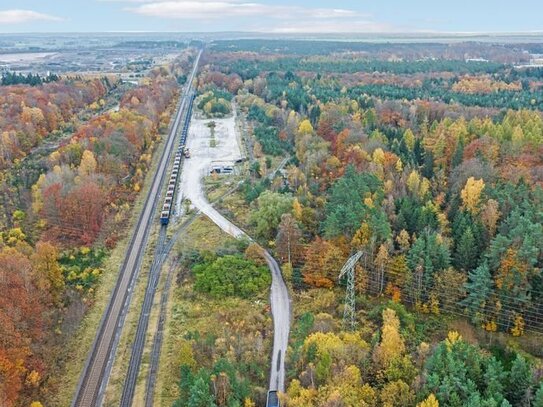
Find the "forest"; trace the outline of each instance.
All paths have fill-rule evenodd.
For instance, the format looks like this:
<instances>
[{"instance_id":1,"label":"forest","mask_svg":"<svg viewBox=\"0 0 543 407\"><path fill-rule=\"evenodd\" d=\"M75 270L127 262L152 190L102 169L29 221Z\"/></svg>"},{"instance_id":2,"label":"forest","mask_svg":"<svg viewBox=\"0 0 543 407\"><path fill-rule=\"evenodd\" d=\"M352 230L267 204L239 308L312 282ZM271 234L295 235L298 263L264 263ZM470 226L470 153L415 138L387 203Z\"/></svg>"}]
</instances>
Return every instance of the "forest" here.
<instances>
[{"instance_id":1,"label":"forest","mask_svg":"<svg viewBox=\"0 0 543 407\"><path fill-rule=\"evenodd\" d=\"M2 208L0 251L2 262L0 269L0 323L0 402L2 406L43 406L59 390L61 372L69 362L66 350L87 310L93 306L94 293L104 271L104 263L119 240L125 236L135 200L143 186L144 178L152 162L152 156L168 128L171 113L176 103L179 90L177 78L186 74L190 65L190 52L164 66L156 66L136 85L128 86L111 77L93 78L63 78L37 83L19 82L0 87L0 126L2 130L0 163Z\"/></svg>"},{"instance_id":2,"label":"forest","mask_svg":"<svg viewBox=\"0 0 543 407\"><path fill-rule=\"evenodd\" d=\"M539 49L537 44L497 44L490 42L398 43L242 39L213 41L206 46L196 79L195 120L209 120L210 149L222 142L214 128L231 118L245 153L232 176L210 175L202 181L210 202L225 216L255 240L228 238L206 218L186 210L192 222L183 233L177 251L161 362L157 397L176 407L253 407L266 405L273 331L269 300L271 277L261 249L266 248L280 264L292 305L289 345L285 357L287 386L279 395L282 407L543 407L543 68L520 68ZM135 84L124 83L109 74L71 77L3 74L0 90L0 329L0 405L8 407L55 405L77 333L85 324L84 317L98 305L97 291L112 280L111 264L117 262L153 165L197 50L189 47L177 58L151 69ZM338 277L343 266L353 254L358 258L351 277ZM160 48L160 42L134 41L131 47ZM355 296L353 314L346 299L351 286Z\"/></svg>"},{"instance_id":3,"label":"forest","mask_svg":"<svg viewBox=\"0 0 543 407\"><path fill-rule=\"evenodd\" d=\"M229 92L246 119L254 156L240 190L219 204L223 213L250 233L279 260L292 297L294 313L287 362L287 390L280 397L284 406L543 406L543 370L541 344L543 329L543 188L543 122L540 71L515 69L506 59L515 52L507 50L489 62L470 62L456 57L392 62L383 58L381 44L363 57L331 46L295 42L246 40L218 43L205 56L205 64L199 76L199 90L204 96ZM242 354L223 350L222 336L210 326L179 338L177 406L264 406L266 382ZM217 294L216 261L202 260L202 251L183 267L183 293L191 287L211 303ZM338 279L339 270L354 252L362 255L355 269L356 311L354 325L343 319L346 279ZM222 248L211 256L232 271L255 257L248 247L225 253ZM250 332L237 332L243 342L253 335L265 336L266 330L255 324ZM290 163L272 180L268 176L283 157ZM497 51L479 44L485 57ZM256 273L252 264L244 265L246 273ZM243 301L242 289L231 291ZM247 353L258 345L245 343ZM414 45L404 53L425 47ZM212 331L216 342L204 336Z\"/></svg>"},{"instance_id":4,"label":"forest","mask_svg":"<svg viewBox=\"0 0 543 407\"><path fill-rule=\"evenodd\" d=\"M54 74L50 74L42 78L39 74L33 75L31 73L24 75L20 73L16 73L8 71L3 73L0 80L0 84L5 86L10 85L27 84L33 86L40 85L44 83L52 82L57 81L60 79L58 75Z\"/></svg>"}]
</instances>

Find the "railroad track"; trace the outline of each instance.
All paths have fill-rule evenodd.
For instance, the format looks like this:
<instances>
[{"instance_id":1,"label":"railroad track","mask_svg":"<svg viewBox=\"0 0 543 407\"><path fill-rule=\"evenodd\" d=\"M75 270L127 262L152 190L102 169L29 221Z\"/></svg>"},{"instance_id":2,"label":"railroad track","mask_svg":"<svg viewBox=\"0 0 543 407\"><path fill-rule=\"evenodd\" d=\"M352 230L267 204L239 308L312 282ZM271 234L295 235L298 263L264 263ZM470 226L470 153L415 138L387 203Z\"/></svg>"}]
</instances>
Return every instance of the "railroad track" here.
<instances>
[{"instance_id":1,"label":"railroad track","mask_svg":"<svg viewBox=\"0 0 543 407\"><path fill-rule=\"evenodd\" d=\"M102 404L104 391L108 381L116 349L130 302L132 293L147 243L150 227L156 211L157 202L161 199L160 193L164 178L180 123L187 104L189 94L202 51L200 51L195 61L193 70L187 85L187 90L182 96L181 102L164 148L161 155L158 168L153 177L152 183L145 200L144 206L135 228L117 281L101 321L94 341L79 381L71 407L96 407Z\"/></svg>"},{"instance_id":2,"label":"railroad track","mask_svg":"<svg viewBox=\"0 0 543 407\"><path fill-rule=\"evenodd\" d=\"M178 259L174 259L169 268L161 297L159 318L155 335L153 339L153 343L151 351L151 359L146 381L145 402L145 407L153 407L154 401L154 393L157 375L158 375L158 366L164 333L164 329L166 318L166 309L169 293L177 265L178 265Z\"/></svg>"},{"instance_id":3,"label":"railroad track","mask_svg":"<svg viewBox=\"0 0 543 407\"><path fill-rule=\"evenodd\" d=\"M121 397L120 406L125 407L131 406L134 394L145 342L147 329L149 322L151 310L154 299L154 294L158 285L160 277L160 273L165 256L166 236L167 225L160 226L160 232L153 261L150 272L136 331L135 337L132 346L131 355Z\"/></svg>"},{"instance_id":4,"label":"railroad track","mask_svg":"<svg viewBox=\"0 0 543 407\"><path fill-rule=\"evenodd\" d=\"M121 397L120 404L121 407L130 407L133 400L138 376L146 340L151 311L153 305L155 293L159 283L163 262L167 256L168 248L166 237L167 223L160 226L159 238L155 250L153 261L149 275L142 306L140 313L134 341L132 345L131 355ZM186 136L192 112L193 95L191 89L193 80L198 64L199 59L201 54L199 54L193 71L189 80L185 96L185 101L183 110L185 114L183 124L184 129L182 139Z\"/></svg>"},{"instance_id":5,"label":"railroad track","mask_svg":"<svg viewBox=\"0 0 543 407\"><path fill-rule=\"evenodd\" d=\"M160 301L159 318L157 324L155 335L154 335L146 381L145 402L145 407L153 407L154 399L154 395L157 376L164 333L164 329L166 321L166 309L172 282L175 275L176 268L179 262L179 258L175 258L171 263L167 275ZM173 246L183 231L187 229L197 217L197 213L185 221L168 242L165 247L164 256L164 260L167 258Z\"/></svg>"}]
</instances>

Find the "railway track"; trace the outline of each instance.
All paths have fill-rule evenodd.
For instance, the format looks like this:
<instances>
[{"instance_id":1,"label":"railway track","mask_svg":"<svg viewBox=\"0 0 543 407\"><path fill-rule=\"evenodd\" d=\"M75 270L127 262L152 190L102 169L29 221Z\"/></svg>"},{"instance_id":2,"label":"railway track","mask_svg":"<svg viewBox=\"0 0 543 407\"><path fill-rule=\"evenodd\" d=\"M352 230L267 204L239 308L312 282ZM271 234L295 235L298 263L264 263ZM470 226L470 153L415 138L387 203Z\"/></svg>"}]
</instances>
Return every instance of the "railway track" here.
<instances>
[{"instance_id":1,"label":"railway track","mask_svg":"<svg viewBox=\"0 0 543 407\"><path fill-rule=\"evenodd\" d=\"M172 260L172 262L168 270L166 280L161 297L159 318L155 335L153 339L153 343L151 351L151 358L146 380L145 403L145 407L153 407L154 401L154 393L156 381L158 373L158 365L160 357L160 353L164 334L164 330L166 318L166 309L169 293L177 265L178 265L178 259Z\"/></svg>"},{"instance_id":2,"label":"railway track","mask_svg":"<svg viewBox=\"0 0 543 407\"><path fill-rule=\"evenodd\" d=\"M159 317L157 324L152 346L148 370L146 379L145 400L145 407L152 407L154 402L154 398L156 383L164 333L164 329L166 321L166 308L173 279L176 266L178 265L179 259L177 258L172 261L170 265L161 297L160 304ZM174 245L178 240L182 233L191 225L193 221L202 214L198 211L183 222L166 244L164 255L164 261L167 259ZM217 201L223 199L238 190L242 183L241 182L219 197L212 202L213 207Z\"/></svg>"},{"instance_id":3,"label":"railway track","mask_svg":"<svg viewBox=\"0 0 543 407\"><path fill-rule=\"evenodd\" d=\"M71 406L76 407L96 407L102 404L104 391L108 381L116 349L130 302L133 289L141 264L143 256L147 243L150 227L156 211L157 202L161 199L160 193L164 178L180 123L187 105L188 97L197 68L202 51L200 51L195 61L193 70L187 85L187 90L182 96L181 102L164 148L161 155L159 165L153 177L152 183L145 200L144 206L135 228L117 281L101 321L94 341L79 381Z\"/></svg>"},{"instance_id":4,"label":"railway track","mask_svg":"<svg viewBox=\"0 0 543 407\"><path fill-rule=\"evenodd\" d=\"M157 376L164 333L164 329L166 321L166 309L171 286L175 273L176 267L179 262L179 257L171 261L166 278L161 297L160 304L159 317L153 341L150 358L149 367L146 378L145 407L153 407L154 399L154 395ZM167 257L181 233L187 229L197 217L197 213L185 221L168 242L165 248L164 257L164 261Z\"/></svg>"},{"instance_id":5,"label":"railway track","mask_svg":"<svg viewBox=\"0 0 543 407\"><path fill-rule=\"evenodd\" d=\"M154 294L158 285L160 277L160 273L165 256L166 236L166 231L167 227L164 224L160 229L159 237L145 292L144 298L132 347L131 355L121 397L120 406L125 407L131 406L135 390L136 382L141 362L151 310L154 299Z\"/></svg>"},{"instance_id":6,"label":"railway track","mask_svg":"<svg viewBox=\"0 0 543 407\"><path fill-rule=\"evenodd\" d=\"M167 256L168 246L166 238L167 224L161 224L159 233L159 237L149 275L143 302L133 343L131 353L120 402L120 407L131 407L133 400L138 376L146 340L148 327L156 290L158 286L163 263ZM192 82L197 69L198 64L201 53L199 53L184 96L184 101L182 111L184 116L183 125L183 130L181 138L181 144L184 144L192 112L193 95L192 90Z\"/></svg>"}]
</instances>

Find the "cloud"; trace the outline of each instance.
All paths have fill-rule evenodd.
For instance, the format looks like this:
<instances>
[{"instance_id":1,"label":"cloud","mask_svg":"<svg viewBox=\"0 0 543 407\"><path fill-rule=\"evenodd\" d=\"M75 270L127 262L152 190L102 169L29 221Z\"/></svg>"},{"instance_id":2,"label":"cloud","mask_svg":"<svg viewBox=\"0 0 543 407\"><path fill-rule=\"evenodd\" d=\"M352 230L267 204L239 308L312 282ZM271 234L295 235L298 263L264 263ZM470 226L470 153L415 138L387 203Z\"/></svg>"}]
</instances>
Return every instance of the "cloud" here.
<instances>
[{"instance_id":1,"label":"cloud","mask_svg":"<svg viewBox=\"0 0 543 407\"><path fill-rule=\"evenodd\" d=\"M29 10L15 9L10 10L0 10L0 24L17 24L30 22L35 21L62 21L62 19L58 17Z\"/></svg>"},{"instance_id":2,"label":"cloud","mask_svg":"<svg viewBox=\"0 0 543 407\"><path fill-rule=\"evenodd\" d=\"M207 0L203 1L183 0L171 1L148 1L143 4L136 7L128 8L128 10L141 15L173 19L200 19L205 20L238 17L255 17L289 19L307 17L320 19L335 18L350 18L360 16L360 14L354 11L343 9L313 8L297 6L278 6L254 2L230 0ZM132 0L132 2L141 2L141 0Z\"/></svg>"},{"instance_id":3,"label":"cloud","mask_svg":"<svg viewBox=\"0 0 543 407\"><path fill-rule=\"evenodd\" d=\"M124 3L126 11L147 17L184 21L192 29L198 29L198 23L204 31L214 31L204 27L206 22L218 27L238 27L235 29L263 32L288 33L381 32L398 31L391 24L374 21L371 15L350 9L327 7L314 7L297 4L295 0L289 5L276 5L273 1L265 2L261 0L97 0L104 2L113 2Z\"/></svg>"}]
</instances>

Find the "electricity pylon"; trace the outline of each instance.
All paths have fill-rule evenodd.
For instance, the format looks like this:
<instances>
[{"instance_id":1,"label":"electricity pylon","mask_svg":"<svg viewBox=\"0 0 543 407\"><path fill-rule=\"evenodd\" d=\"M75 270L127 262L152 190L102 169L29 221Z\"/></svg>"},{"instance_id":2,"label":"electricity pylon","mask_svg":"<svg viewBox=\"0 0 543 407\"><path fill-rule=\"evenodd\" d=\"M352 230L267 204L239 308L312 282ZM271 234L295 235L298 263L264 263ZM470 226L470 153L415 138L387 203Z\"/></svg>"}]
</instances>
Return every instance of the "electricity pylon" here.
<instances>
[{"instance_id":1,"label":"electricity pylon","mask_svg":"<svg viewBox=\"0 0 543 407\"><path fill-rule=\"evenodd\" d=\"M347 278L347 285L344 309L343 321L344 327L355 330L356 326L355 305L355 267L357 263L363 255L363 251L358 251L347 260L341 269L338 280L341 280L346 274Z\"/></svg>"}]
</instances>

